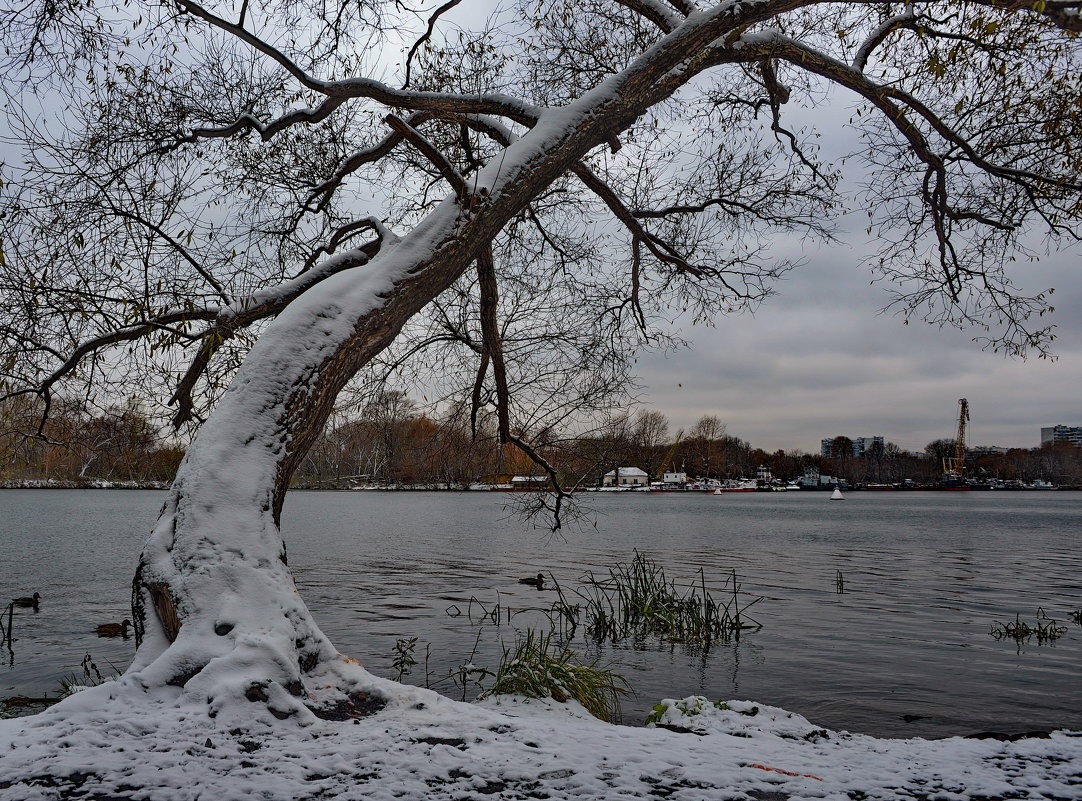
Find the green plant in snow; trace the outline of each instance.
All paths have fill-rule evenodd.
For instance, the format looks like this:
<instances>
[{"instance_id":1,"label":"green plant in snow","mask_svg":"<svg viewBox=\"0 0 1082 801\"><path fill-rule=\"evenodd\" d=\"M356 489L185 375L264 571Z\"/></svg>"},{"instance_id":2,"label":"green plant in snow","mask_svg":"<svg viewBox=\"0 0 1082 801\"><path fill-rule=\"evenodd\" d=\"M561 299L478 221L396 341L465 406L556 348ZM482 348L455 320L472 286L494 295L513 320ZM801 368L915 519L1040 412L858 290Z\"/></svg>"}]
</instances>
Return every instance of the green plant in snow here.
<instances>
[{"instance_id":1,"label":"green plant in snow","mask_svg":"<svg viewBox=\"0 0 1082 801\"><path fill-rule=\"evenodd\" d=\"M679 700L666 700L654 705L645 721L645 725L655 725L660 723L669 709L676 709L686 716L698 716L706 709L710 707L720 710L729 710L730 708L726 702L720 700L711 703L705 696L693 696Z\"/></svg>"},{"instance_id":2,"label":"green plant in snow","mask_svg":"<svg viewBox=\"0 0 1082 801\"><path fill-rule=\"evenodd\" d=\"M112 675L103 675L90 653L86 653L81 661L82 677L74 673L60 680L60 698L66 697L84 688L99 685L109 681L113 681L120 676L120 671L110 664Z\"/></svg>"},{"instance_id":3,"label":"green plant in snow","mask_svg":"<svg viewBox=\"0 0 1082 801\"><path fill-rule=\"evenodd\" d=\"M414 652L419 638L415 637L397 639L393 647L394 657L392 661L392 668L395 674L394 681L401 681L403 677L410 674L412 667L416 665L417 661L414 657Z\"/></svg>"},{"instance_id":4,"label":"green plant in snow","mask_svg":"<svg viewBox=\"0 0 1082 801\"><path fill-rule=\"evenodd\" d=\"M572 699L578 702L593 715L603 720L614 721L619 713L619 698L633 691L624 677L609 670L597 667L595 663L588 665L574 664L574 652L554 642L551 634L537 633L528 628L524 637L519 638L513 649L505 649L492 686L483 696L512 694L538 698L552 698L561 702Z\"/></svg>"}]
</instances>

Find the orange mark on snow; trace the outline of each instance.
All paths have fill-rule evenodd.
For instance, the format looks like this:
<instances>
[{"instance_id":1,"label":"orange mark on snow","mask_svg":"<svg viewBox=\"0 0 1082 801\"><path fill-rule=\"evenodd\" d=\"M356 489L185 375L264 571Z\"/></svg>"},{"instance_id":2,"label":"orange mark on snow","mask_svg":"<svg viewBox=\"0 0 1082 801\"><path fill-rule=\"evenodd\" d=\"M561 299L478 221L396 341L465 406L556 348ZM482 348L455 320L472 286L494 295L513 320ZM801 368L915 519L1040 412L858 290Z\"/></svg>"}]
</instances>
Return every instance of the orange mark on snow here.
<instances>
[{"instance_id":1,"label":"orange mark on snow","mask_svg":"<svg viewBox=\"0 0 1082 801\"><path fill-rule=\"evenodd\" d=\"M786 770L757 763L753 763L747 766L766 771L774 772L788 776L809 778L820 781L824 781L822 778L811 774L801 773Z\"/></svg>"}]
</instances>

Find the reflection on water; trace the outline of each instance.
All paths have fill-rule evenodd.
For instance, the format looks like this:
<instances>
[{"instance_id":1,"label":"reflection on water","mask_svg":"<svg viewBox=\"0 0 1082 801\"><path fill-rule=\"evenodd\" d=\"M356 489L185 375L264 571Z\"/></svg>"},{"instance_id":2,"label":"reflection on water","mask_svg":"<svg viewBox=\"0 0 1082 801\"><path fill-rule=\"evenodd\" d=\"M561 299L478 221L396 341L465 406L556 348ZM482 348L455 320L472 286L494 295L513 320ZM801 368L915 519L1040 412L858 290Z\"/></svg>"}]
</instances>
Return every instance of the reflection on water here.
<instances>
[{"instance_id":1,"label":"reflection on water","mask_svg":"<svg viewBox=\"0 0 1082 801\"><path fill-rule=\"evenodd\" d=\"M556 538L508 519L505 494L385 493L291 493L282 521L297 582L322 627L342 651L360 657L369 669L388 676L395 639L416 635L420 641L411 682L443 676L466 660L493 667L517 628L541 624L555 594L518 583L519 578L549 571L565 588L641 550L676 578L692 579L701 565L717 595L734 568L745 593L766 598L751 610L764 629L708 651L652 640L599 645L577 640L573 648L624 673L640 695L624 703L626 720L637 723L658 698L701 693L716 698L745 698L794 710L825 726L892 736L933 736L989 730L1013 732L1060 727L1082 728L1082 628L1067 619L1069 610L1082 608L1082 547L1076 535L1082 512L1082 495L1073 493L853 493L843 505L816 493L669 496L628 494L591 496L597 525ZM0 676L0 695L52 692L61 676L77 671L84 652L122 667L131 656L131 642L97 640L94 625L127 615L128 589L137 551L157 512L160 492L7 491L0 493L0 593L43 593L41 612L17 615L15 659ZM1038 606L1068 624L1068 634L1051 646L994 640L988 633L993 621L1036 616ZM473 600L511 612L515 626L484 625L446 610L467 610Z\"/></svg>"}]
</instances>

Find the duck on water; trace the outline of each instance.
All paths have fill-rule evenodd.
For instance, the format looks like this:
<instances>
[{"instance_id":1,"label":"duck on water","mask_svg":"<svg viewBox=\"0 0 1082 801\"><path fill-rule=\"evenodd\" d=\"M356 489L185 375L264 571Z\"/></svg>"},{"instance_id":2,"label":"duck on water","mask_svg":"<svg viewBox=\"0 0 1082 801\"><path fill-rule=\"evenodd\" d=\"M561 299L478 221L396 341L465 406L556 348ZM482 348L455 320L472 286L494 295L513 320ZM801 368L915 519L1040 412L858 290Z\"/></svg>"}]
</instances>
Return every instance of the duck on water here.
<instances>
[{"instance_id":1,"label":"duck on water","mask_svg":"<svg viewBox=\"0 0 1082 801\"><path fill-rule=\"evenodd\" d=\"M109 637L114 637L119 636L128 637L128 628L132 626L131 620L125 619L120 623L106 623L98 626L95 630L98 636Z\"/></svg>"},{"instance_id":2,"label":"duck on water","mask_svg":"<svg viewBox=\"0 0 1082 801\"><path fill-rule=\"evenodd\" d=\"M39 606L41 596L38 592L34 592L33 596L15 598L11 601L14 606L26 608L33 608L36 610Z\"/></svg>"}]
</instances>

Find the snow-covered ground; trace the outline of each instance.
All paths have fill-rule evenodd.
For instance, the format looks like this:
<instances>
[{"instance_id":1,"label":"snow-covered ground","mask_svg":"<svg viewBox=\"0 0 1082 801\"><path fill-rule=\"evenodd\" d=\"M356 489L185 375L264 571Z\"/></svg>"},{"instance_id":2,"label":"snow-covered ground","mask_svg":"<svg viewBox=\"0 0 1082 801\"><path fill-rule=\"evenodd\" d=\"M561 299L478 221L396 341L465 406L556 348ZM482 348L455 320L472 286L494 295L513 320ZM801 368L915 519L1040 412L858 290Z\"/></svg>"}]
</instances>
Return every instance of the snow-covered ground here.
<instances>
[{"instance_id":1,"label":"snow-covered ground","mask_svg":"<svg viewBox=\"0 0 1082 801\"><path fill-rule=\"evenodd\" d=\"M826 730L781 709L733 701L721 708L699 697L665 703L656 727L613 726L591 718L579 705L506 697L477 704L461 704L426 690L373 678L371 689L389 700L383 709L361 720L272 721L255 715L244 723L208 718L205 705L186 702L181 693L145 695L135 682L124 679L81 692L39 716L0 721L0 799L15 801L68 798L233 801L243 799L607 799L666 798L675 800L744 799L779 801L786 799L1082 799L1082 733L1055 732L1050 738L1003 742L991 739L889 740Z\"/></svg>"}]
</instances>

